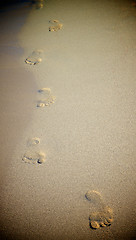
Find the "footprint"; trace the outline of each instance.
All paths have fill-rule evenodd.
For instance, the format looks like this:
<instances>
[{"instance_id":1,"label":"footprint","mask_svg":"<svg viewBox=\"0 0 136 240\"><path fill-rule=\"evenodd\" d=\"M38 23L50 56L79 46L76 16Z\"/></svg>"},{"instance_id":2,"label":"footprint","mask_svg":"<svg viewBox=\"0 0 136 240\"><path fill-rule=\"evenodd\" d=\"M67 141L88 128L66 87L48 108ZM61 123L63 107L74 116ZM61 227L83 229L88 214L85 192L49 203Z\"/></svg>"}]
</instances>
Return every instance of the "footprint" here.
<instances>
[{"instance_id":1,"label":"footprint","mask_svg":"<svg viewBox=\"0 0 136 240\"><path fill-rule=\"evenodd\" d=\"M54 103L56 98L54 97L56 96L51 96L51 97L44 99L38 101L37 106L38 107L43 107L48 106L53 103Z\"/></svg>"},{"instance_id":2,"label":"footprint","mask_svg":"<svg viewBox=\"0 0 136 240\"><path fill-rule=\"evenodd\" d=\"M45 153L38 149L40 148L36 145L39 145L40 143L40 138L35 137L33 138L28 139L28 142L27 143L28 149L22 158L22 159L25 163L36 164L36 163L41 164L45 162L46 158L46 157Z\"/></svg>"},{"instance_id":3,"label":"footprint","mask_svg":"<svg viewBox=\"0 0 136 240\"><path fill-rule=\"evenodd\" d=\"M89 217L89 222L90 226L92 229L96 229L101 227L110 226L113 221L113 212L111 208L110 207L106 207L102 210L104 211L92 212Z\"/></svg>"},{"instance_id":4,"label":"footprint","mask_svg":"<svg viewBox=\"0 0 136 240\"><path fill-rule=\"evenodd\" d=\"M22 159L25 163L36 164L36 163L41 164L45 162L46 158L45 153L41 152L35 152L28 150L24 155Z\"/></svg>"},{"instance_id":5,"label":"footprint","mask_svg":"<svg viewBox=\"0 0 136 240\"><path fill-rule=\"evenodd\" d=\"M49 31L54 32L54 31L58 31L58 30L62 29L63 26L64 25L58 22L60 21L56 20L50 20L49 22L55 25L49 27Z\"/></svg>"},{"instance_id":6,"label":"footprint","mask_svg":"<svg viewBox=\"0 0 136 240\"><path fill-rule=\"evenodd\" d=\"M97 211L91 212L89 218L89 224L92 229L97 229L103 227L110 226L113 221L113 210L109 207L104 204L102 197L100 193L94 190L90 191L88 191L85 195L86 199L95 205Z\"/></svg>"},{"instance_id":7,"label":"footprint","mask_svg":"<svg viewBox=\"0 0 136 240\"><path fill-rule=\"evenodd\" d=\"M56 32L61 29L62 29L63 24L58 24L55 26L51 26L49 27L49 31L53 32L56 31Z\"/></svg>"},{"instance_id":8,"label":"footprint","mask_svg":"<svg viewBox=\"0 0 136 240\"><path fill-rule=\"evenodd\" d=\"M37 107L43 107L48 106L53 103L55 102L56 98L56 97L51 94L51 89L49 88L43 88L37 91L43 96L43 99L39 100L37 104Z\"/></svg>"},{"instance_id":9,"label":"footprint","mask_svg":"<svg viewBox=\"0 0 136 240\"><path fill-rule=\"evenodd\" d=\"M41 58L43 51L41 50L37 50L33 51L31 55L27 58L26 57L25 63L32 65L35 65L41 62L42 62L42 58Z\"/></svg>"}]
</instances>

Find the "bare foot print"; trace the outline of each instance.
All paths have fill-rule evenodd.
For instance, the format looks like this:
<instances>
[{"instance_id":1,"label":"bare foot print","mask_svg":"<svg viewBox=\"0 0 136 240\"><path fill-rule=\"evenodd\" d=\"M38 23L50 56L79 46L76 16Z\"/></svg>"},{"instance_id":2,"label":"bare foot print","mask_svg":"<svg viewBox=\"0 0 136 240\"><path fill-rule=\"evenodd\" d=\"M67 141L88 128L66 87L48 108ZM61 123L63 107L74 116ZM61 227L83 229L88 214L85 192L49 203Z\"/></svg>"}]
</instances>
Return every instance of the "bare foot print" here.
<instances>
[{"instance_id":1,"label":"bare foot print","mask_svg":"<svg viewBox=\"0 0 136 240\"><path fill-rule=\"evenodd\" d=\"M54 31L58 31L58 30L62 29L63 26L64 25L58 22L60 21L56 20L52 20L48 21L52 24L54 24L54 25L49 27L49 31L54 32Z\"/></svg>"},{"instance_id":2,"label":"bare foot print","mask_svg":"<svg viewBox=\"0 0 136 240\"><path fill-rule=\"evenodd\" d=\"M49 105L54 103L56 99L56 97L51 94L51 89L49 88L43 88L38 91L43 97L42 99L38 101L37 106L38 107L42 107L49 106Z\"/></svg>"},{"instance_id":3,"label":"bare foot print","mask_svg":"<svg viewBox=\"0 0 136 240\"><path fill-rule=\"evenodd\" d=\"M54 103L56 98L53 96L51 96L51 97L47 99L48 98L40 100L39 100L37 104L37 107L42 107L49 106L49 105Z\"/></svg>"},{"instance_id":4,"label":"bare foot print","mask_svg":"<svg viewBox=\"0 0 136 240\"><path fill-rule=\"evenodd\" d=\"M92 229L97 229L101 227L103 227L110 226L113 221L113 210L109 207L104 204L102 197L100 193L94 190L90 191L88 191L85 195L86 199L95 205L96 209L96 211L90 213L89 220L89 224Z\"/></svg>"},{"instance_id":5,"label":"bare foot print","mask_svg":"<svg viewBox=\"0 0 136 240\"><path fill-rule=\"evenodd\" d=\"M41 152L29 151L31 150L27 151L24 155L22 159L25 163L34 164L39 163L37 164L41 164L45 162L46 158L46 157L45 153Z\"/></svg>"},{"instance_id":6,"label":"bare foot print","mask_svg":"<svg viewBox=\"0 0 136 240\"><path fill-rule=\"evenodd\" d=\"M22 158L22 160L26 163L33 164L37 164L35 163L41 164L45 162L46 158L46 157L45 153L40 150L39 149L38 145L40 144L40 138L35 137L33 138L28 139L27 143L28 149Z\"/></svg>"},{"instance_id":7,"label":"bare foot print","mask_svg":"<svg viewBox=\"0 0 136 240\"><path fill-rule=\"evenodd\" d=\"M36 50L34 51L33 51L31 55L25 60L25 63L32 65L35 65L41 62L42 62L42 58L41 58L43 51L41 50Z\"/></svg>"},{"instance_id":8,"label":"bare foot print","mask_svg":"<svg viewBox=\"0 0 136 240\"><path fill-rule=\"evenodd\" d=\"M105 207L102 211L94 212L91 213L89 217L89 222L90 226L92 229L96 229L101 227L110 226L113 221L113 212L111 208L109 207Z\"/></svg>"}]
</instances>

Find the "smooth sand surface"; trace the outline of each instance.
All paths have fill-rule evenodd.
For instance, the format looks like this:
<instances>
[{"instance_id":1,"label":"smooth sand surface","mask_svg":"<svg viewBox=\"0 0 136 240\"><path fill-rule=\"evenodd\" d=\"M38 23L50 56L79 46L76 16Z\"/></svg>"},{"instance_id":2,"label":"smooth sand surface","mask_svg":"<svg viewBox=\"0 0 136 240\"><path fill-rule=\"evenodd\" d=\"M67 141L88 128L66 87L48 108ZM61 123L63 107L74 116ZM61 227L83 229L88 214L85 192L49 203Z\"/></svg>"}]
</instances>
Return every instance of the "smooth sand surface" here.
<instances>
[{"instance_id":1,"label":"smooth sand surface","mask_svg":"<svg viewBox=\"0 0 136 240\"><path fill-rule=\"evenodd\" d=\"M33 239L54 240L61 239L65 240L114 239L129 240L135 238L136 211L135 206L135 162L136 152L135 147L136 139L135 135L136 131L135 123L136 119L136 82L135 72L136 50L136 9L132 1L78 1L52 0L45 3L42 9L33 8L18 35L19 42L24 51L19 59L19 63L26 72L30 72L34 76L33 89L37 86L34 97L34 90L27 96L24 88L30 89L25 75L21 76L26 82L23 87L24 99L23 109L18 107L17 113L24 112L23 119L32 118L18 139L11 158L7 158L7 168L3 184L1 201L2 205L1 218L3 232L8 239ZM92 212L106 211L106 205L112 209L114 221L111 225L94 230L89 227L89 217ZM50 87L52 96L56 97L56 101L48 106L37 107L37 101L44 99L44 93L38 90ZM42 61L34 65L26 64L25 60L36 50L43 50ZM35 152L45 153L46 161L42 164L28 164L21 159L27 155L29 160L36 161ZM101 194L103 201L88 201L84 194L93 190ZM53 19L59 20L64 26L56 32L50 32L49 28ZM33 138L41 139L39 143L29 146L28 141ZM28 110L27 102L30 107L29 111L25 113L25 106Z\"/></svg>"},{"instance_id":2,"label":"smooth sand surface","mask_svg":"<svg viewBox=\"0 0 136 240\"><path fill-rule=\"evenodd\" d=\"M0 112L0 137L1 135L0 144L0 204L1 208L0 219L0 239L12 239L12 237L9 233L8 226L9 223L8 216L5 221L5 217L7 214L8 210L5 206L5 202L6 186L10 180L9 176L11 171L11 165L14 158L14 150L19 142L21 141L23 133L32 120L33 112L33 106L35 99L35 93L37 88L36 83L34 80L34 75L30 71L26 71L22 64L19 60L23 52L23 48L18 44L17 34L21 27L24 23L26 17L30 10L29 5L23 4L25 5L12 5L9 9L3 8L0 13ZM13 166L16 168L16 165Z\"/></svg>"}]
</instances>

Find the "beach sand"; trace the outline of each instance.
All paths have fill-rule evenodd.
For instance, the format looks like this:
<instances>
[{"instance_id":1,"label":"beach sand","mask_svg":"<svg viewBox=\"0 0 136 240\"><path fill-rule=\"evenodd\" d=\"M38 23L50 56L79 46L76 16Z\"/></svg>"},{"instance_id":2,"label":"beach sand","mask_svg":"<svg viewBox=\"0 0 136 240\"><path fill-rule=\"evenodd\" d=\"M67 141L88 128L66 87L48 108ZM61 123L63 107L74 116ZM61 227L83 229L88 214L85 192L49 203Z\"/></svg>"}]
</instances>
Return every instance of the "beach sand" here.
<instances>
[{"instance_id":1,"label":"beach sand","mask_svg":"<svg viewBox=\"0 0 136 240\"><path fill-rule=\"evenodd\" d=\"M2 112L1 164L2 179L1 190L1 231L4 239L33 240L37 239L50 240L83 240L112 239L129 240L135 238L136 211L135 206L135 157L136 129L135 125L136 115L135 107L136 99L135 65L136 55L136 35L135 31L136 17L136 9L132 1L77 1L53 0L48 2L44 0L42 8L33 7L20 31L15 34L18 40L15 46L15 51L6 48L3 53L1 70L4 81L1 82L1 106ZM110 217L113 221L111 225L105 222L103 227L95 222L101 223ZM59 26L54 20L58 20L62 27L49 32L51 26ZM92 225L100 228L92 230ZM22 50L18 53L17 44ZM7 51L7 58L4 52ZM14 59L14 62L7 59Z\"/></svg>"}]
</instances>

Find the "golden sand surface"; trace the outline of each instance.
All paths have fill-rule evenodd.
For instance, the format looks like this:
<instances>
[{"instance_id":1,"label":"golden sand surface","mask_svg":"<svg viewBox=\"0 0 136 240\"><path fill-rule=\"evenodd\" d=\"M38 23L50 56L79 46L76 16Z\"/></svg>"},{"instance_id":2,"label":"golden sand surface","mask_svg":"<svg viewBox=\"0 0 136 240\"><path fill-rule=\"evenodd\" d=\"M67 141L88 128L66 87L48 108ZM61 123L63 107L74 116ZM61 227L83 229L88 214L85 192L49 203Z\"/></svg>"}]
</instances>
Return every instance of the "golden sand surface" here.
<instances>
[{"instance_id":1,"label":"golden sand surface","mask_svg":"<svg viewBox=\"0 0 136 240\"><path fill-rule=\"evenodd\" d=\"M19 133L19 126L10 122L8 128L12 128L11 137L14 132L18 133L18 139L12 150L12 159L8 155L5 175L2 187L2 203L1 220L2 230L6 237L22 240L32 239L53 240L117 240L130 240L135 238L136 211L134 204L136 196L135 191L135 159L136 153L135 146L136 138L135 115L136 93L135 68L136 54L136 35L135 31L136 17L136 11L134 1L105 1L76 1L57 0L43 1L38 0L34 5L23 26L17 35L18 41L23 50L18 63L29 76L21 73L21 90L17 96L22 97L22 102L17 98L12 106L18 106L14 120L19 125L17 116L19 115L23 132ZM63 27L54 31L49 31L50 28L62 23ZM13 102L8 100L7 104L3 104L3 108ZM5 116L3 123L8 119L10 118ZM12 65L11 72L16 72ZM8 129L4 142L8 137ZM17 87L17 77L14 85ZM2 90L2 95L6 92Z\"/></svg>"}]
</instances>

